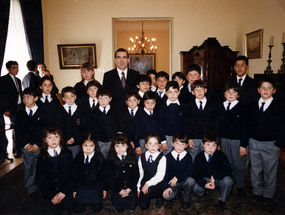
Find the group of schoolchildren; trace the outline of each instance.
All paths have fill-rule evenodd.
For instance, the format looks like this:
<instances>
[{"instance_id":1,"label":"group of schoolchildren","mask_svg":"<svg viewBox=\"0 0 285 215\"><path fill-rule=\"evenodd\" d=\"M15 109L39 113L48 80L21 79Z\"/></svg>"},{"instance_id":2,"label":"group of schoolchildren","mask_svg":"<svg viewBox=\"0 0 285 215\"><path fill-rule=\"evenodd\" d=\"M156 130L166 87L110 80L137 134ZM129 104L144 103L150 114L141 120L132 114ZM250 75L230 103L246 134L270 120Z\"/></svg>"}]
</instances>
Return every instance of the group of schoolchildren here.
<instances>
[{"instance_id":1,"label":"group of schoolchildren","mask_svg":"<svg viewBox=\"0 0 285 215\"><path fill-rule=\"evenodd\" d=\"M136 208L137 204L143 209L148 209L151 199L156 199L155 207L160 208L164 202L172 200L181 192L181 207L188 208L190 204L190 193L193 192L200 196L219 186L221 194L218 203L218 207L225 208L227 198L230 194L234 182L239 196L245 197L246 155L248 153L251 163L251 176L254 201L271 200L275 193L280 144L279 132L281 128L281 107L272 97L276 90L276 83L270 78L264 78L257 87L260 98L249 104L239 103L240 87L236 82L227 82L224 89L224 101L221 101L220 96L201 79L201 68L197 65L191 65L186 74L179 72L175 73L170 82L168 73L162 71L157 73L153 69L145 75L140 75L137 83L138 91L126 93L126 110L118 110L110 104L113 93L94 79L94 69L90 63L84 63L81 68L82 81L71 87L63 88L61 94L64 105L52 94L53 82L50 77L43 77L40 82L41 95L37 96L35 89L27 88L23 91L23 102L26 107L18 112L16 118L16 129L17 141L22 142L25 171L25 188L32 193L36 188L35 181L45 200L43 204L43 213L74 210L81 214L88 204L95 213L103 208L103 200L109 190L112 203L118 212ZM234 62L248 65L247 59L241 57Z\"/></svg>"}]
</instances>

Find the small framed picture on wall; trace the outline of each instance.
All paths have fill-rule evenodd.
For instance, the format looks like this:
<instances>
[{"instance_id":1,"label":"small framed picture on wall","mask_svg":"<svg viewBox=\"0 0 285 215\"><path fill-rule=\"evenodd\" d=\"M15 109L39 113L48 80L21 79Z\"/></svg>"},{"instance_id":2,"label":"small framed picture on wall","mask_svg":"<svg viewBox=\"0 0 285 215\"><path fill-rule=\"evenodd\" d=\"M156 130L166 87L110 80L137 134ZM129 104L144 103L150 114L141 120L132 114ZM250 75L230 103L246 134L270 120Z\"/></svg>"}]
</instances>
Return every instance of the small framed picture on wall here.
<instances>
[{"instance_id":1,"label":"small framed picture on wall","mask_svg":"<svg viewBox=\"0 0 285 215\"><path fill-rule=\"evenodd\" d=\"M263 29L259 29L259 30L246 34L245 39L246 52L246 56L250 59L258 58L262 58L263 44Z\"/></svg>"}]
</instances>

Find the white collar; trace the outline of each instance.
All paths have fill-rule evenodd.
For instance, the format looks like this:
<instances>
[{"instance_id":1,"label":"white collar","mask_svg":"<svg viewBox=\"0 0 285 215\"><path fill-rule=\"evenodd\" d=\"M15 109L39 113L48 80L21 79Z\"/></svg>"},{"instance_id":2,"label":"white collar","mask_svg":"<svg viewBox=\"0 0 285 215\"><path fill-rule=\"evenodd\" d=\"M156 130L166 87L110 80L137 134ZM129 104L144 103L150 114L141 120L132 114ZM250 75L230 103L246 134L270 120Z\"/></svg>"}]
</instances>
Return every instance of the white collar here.
<instances>
[{"instance_id":1,"label":"white collar","mask_svg":"<svg viewBox=\"0 0 285 215\"><path fill-rule=\"evenodd\" d=\"M263 107L263 111L265 111L269 106L272 102L273 101L273 97L269 98L268 100L264 101L263 98L261 97L258 102L259 108L260 108L263 102L266 102L265 103Z\"/></svg>"},{"instance_id":2,"label":"white collar","mask_svg":"<svg viewBox=\"0 0 285 215\"><path fill-rule=\"evenodd\" d=\"M140 89L138 93L139 94L142 99L144 95L144 91L143 93Z\"/></svg>"},{"instance_id":3,"label":"white collar","mask_svg":"<svg viewBox=\"0 0 285 215\"><path fill-rule=\"evenodd\" d=\"M89 103L91 108L93 104L93 100L95 100L95 107L97 105L98 101L96 97L95 98L91 98L89 95Z\"/></svg>"},{"instance_id":4,"label":"white collar","mask_svg":"<svg viewBox=\"0 0 285 215\"><path fill-rule=\"evenodd\" d=\"M230 107L230 111L234 106L235 108L235 105L237 105L239 101L237 100L230 102L228 100L226 100L223 104L226 110L229 103L230 103L231 103Z\"/></svg>"},{"instance_id":5,"label":"white collar","mask_svg":"<svg viewBox=\"0 0 285 215\"><path fill-rule=\"evenodd\" d=\"M184 151L180 153L179 158L179 160L182 160L186 155L187 153L184 149ZM174 150L172 150L171 153L174 159L176 160L177 158L178 153Z\"/></svg>"},{"instance_id":6,"label":"white collar","mask_svg":"<svg viewBox=\"0 0 285 215\"><path fill-rule=\"evenodd\" d=\"M117 154L118 158L121 160L122 160L122 156L123 154L126 158L127 154L127 152L126 152L121 155Z\"/></svg>"},{"instance_id":7,"label":"white collar","mask_svg":"<svg viewBox=\"0 0 285 215\"><path fill-rule=\"evenodd\" d=\"M178 99L177 99L173 102L168 99L167 99L166 103L168 107L170 104L176 104L180 105L180 103Z\"/></svg>"},{"instance_id":8,"label":"white collar","mask_svg":"<svg viewBox=\"0 0 285 215\"><path fill-rule=\"evenodd\" d=\"M125 77L126 81L127 79L128 68L127 68L123 71L117 67L117 71L120 78L121 80L122 76L122 72L124 72Z\"/></svg>"},{"instance_id":9,"label":"white collar","mask_svg":"<svg viewBox=\"0 0 285 215\"><path fill-rule=\"evenodd\" d=\"M107 105L105 108L105 109L106 115L110 109L110 105ZM100 111L103 112L104 111L104 107L100 106L99 107Z\"/></svg>"},{"instance_id":10,"label":"white collar","mask_svg":"<svg viewBox=\"0 0 285 215\"><path fill-rule=\"evenodd\" d=\"M32 110L33 115L34 115L38 108L39 107L35 104L31 109L29 108L26 106L25 105L25 110L28 115L29 115L30 111L31 110Z\"/></svg>"},{"instance_id":11,"label":"white collar","mask_svg":"<svg viewBox=\"0 0 285 215\"><path fill-rule=\"evenodd\" d=\"M49 146L47 150L50 156L53 157L55 156L55 152L53 151L57 151L58 156L59 155L61 151L61 149L59 145L54 149L51 149Z\"/></svg>"},{"instance_id":12,"label":"white collar","mask_svg":"<svg viewBox=\"0 0 285 215\"><path fill-rule=\"evenodd\" d=\"M157 151L156 152L152 154L147 150L145 154L145 157L147 161L150 155L152 155L153 162L154 161L155 161L158 156L160 153L161 152Z\"/></svg>"},{"instance_id":13,"label":"white collar","mask_svg":"<svg viewBox=\"0 0 285 215\"><path fill-rule=\"evenodd\" d=\"M47 94L42 93L42 94L41 98L40 98L42 102L45 102L46 97L46 95L48 100L50 103L52 99L51 94L45 95Z\"/></svg>"},{"instance_id":14,"label":"white collar","mask_svg":"<svg viewBox=\"0 0 285 215\"><path fill-rule=\"evenodd\" d=\"M129 113L130 115L132 110L133 110L134 114L134 116L135 116L138 109L138 106L133 109L129 108L128 106L128 108Z\"/></svg>"},{"instance_id":15,"label":"white collar","mask_svg":"<svg viewBox=\"0 0 285 215\"><path fill-rule=\"evenodd\" d=\"M84 79L83 83L86 87L89 81L85 80Z\"/></svg>"},{"instance_id":16,"label":"white collar","mask_svg":"<svg viewBox=\"0 0 285 215\"><path fill-rule=\"evenodd\" d=\"M71 115L73 115L77 108L76 102L75 104L74 102L71 106L66 103L63 105L63 106L67 112L68 113L69 111L69 107L71 107Z\"/></svg>"},{"instance_id":17,"label":"white collar","mask_svg":"<svg viewBox=\"0 0 285 215\"><path fill-rule=\"evenodd\" d=\"M201 100L200 100L196 98L195 97L195 102L198 108L200 107L200 101L202 101L202 106L204 110L207 100L207 98L205 97Z\"/></svg>"},{"instance_id":18,"label":"white collar","mask_svg":"<svg viewBox=\"0 0 285 215\"><path fill-rule=\"evenodd\" d=\"M145 108L144 107L144 111L149 115L150 115L150 111ZM154 113L153 109L152 112L151 110L152 114Z\"/></svg>"},{"instance_id":19,"label":"white collar","mask_svg":"<svg viewBox=\"0 0 285 215\"><path fill-rule=\"evenodd\" d=\"M95 153L95 150L92 154L88 155L88 156L88 162L90 162ZM84 153L83 152L84 156L84 164L85 162L85 161L87 157L87 155Z\"/></svg>"}]
</instances>

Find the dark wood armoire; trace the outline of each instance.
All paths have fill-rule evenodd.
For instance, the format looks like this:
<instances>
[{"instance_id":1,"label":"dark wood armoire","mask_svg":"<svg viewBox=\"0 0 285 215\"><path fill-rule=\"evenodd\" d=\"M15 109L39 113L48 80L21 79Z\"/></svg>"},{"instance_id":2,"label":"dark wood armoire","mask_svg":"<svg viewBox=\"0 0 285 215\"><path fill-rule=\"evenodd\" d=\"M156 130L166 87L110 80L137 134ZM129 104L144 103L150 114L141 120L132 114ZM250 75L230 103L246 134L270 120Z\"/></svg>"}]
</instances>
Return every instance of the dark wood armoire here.
<instances>
[{"instance_id":1,"label":"dark wood armoire","mask_svg":"<svg viewBox=\"0 0 285 215\"><path fill-rule=\"evenodd\" d=\"M202 79L207 82L207 84L213 87L218 90L222 90L225 82L232 77L235 73L233 69L234 60L238 53L238 51L233 51L227 46L221 46L216 38L209 38L204 41L202 45L198 46L193 46L193 48L188 51L180 51L181 61L181 71L186 73L189 65L193 64L197 64L201 67Z\"/></svg>"}]
</instances>

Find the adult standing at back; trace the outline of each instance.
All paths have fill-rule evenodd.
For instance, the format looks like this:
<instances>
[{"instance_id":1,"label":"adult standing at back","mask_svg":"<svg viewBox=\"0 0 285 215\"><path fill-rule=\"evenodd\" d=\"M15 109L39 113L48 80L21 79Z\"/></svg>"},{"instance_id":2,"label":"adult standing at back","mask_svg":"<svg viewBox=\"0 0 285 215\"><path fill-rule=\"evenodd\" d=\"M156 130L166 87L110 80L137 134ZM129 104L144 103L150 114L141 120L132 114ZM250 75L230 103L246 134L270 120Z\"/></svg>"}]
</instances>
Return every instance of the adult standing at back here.
<instances>
[{"instance_id":1,"label":"adult standing at back","mask_svg":"<svg viewBox=\"0 0 285 215\"><path fill-rule=\"evenodd\" d=\"M25 89L29 87L31 87L35 89L38 89L39 87L39 83L40 79L39 72L37 70L37 62L33 60L29 60L26 65L29 71L29 72L24 78L22 83L23 85L23 89Z\"/></svg>"},{"instance_id":2,"label":"adult standing at back","mask_svg":"<svg viewBox=\"0 0 285 215\"><path fill-rule=\"evenodd\" d=\"M107 72L104 74L103 83L103 87L109 88L112 92L112 98L111 105L112 105L119 111L123 109L126 105L125 101L126 93L130 91L135 91L137 90L136 86L137 80L139 76L139 73L133 70L129 69L128 70L129 56L128 51L122 48L119 48L115 53L115 60L116 68Z\"/></svg>"}]
</instances>

